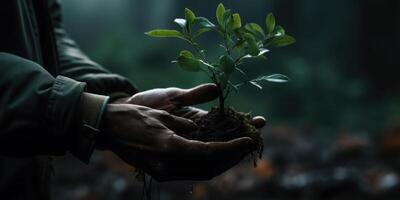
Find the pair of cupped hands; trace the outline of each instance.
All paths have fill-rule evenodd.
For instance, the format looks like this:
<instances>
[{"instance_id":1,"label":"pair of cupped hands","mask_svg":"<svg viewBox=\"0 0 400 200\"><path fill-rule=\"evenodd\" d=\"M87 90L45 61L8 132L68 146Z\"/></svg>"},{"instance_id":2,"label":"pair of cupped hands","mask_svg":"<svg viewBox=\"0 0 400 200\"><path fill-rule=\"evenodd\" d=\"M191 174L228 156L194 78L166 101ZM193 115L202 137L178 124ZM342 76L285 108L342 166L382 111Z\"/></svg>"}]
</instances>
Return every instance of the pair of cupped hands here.
<instances>
[{"instance_id":1,"label":"pair of cupped hands","mask_svg":"<svg viewBox=\"0 0 400 200\"><path fill-rule=\"evenodd\" d=\"M205 84L190 89L170 88L150 90L138 93L130 97L119 99L107 105L106 111L103 121L106 138L107 148L111 150L127 163L141 169L159 181L184 180L207 180L227 170L238 163L249 153L255 150L254 141L247 137L240 138L225 142L202 142L181 137L176 133L195 131L197 127L193 121L197 118L204 116L208 112L191 106L213 100L218 97L217 87L212 84ZM256 128L262 128L265 124L265 119L259 116L253 118L252 123Z\"/></svg>"}]
</instances>

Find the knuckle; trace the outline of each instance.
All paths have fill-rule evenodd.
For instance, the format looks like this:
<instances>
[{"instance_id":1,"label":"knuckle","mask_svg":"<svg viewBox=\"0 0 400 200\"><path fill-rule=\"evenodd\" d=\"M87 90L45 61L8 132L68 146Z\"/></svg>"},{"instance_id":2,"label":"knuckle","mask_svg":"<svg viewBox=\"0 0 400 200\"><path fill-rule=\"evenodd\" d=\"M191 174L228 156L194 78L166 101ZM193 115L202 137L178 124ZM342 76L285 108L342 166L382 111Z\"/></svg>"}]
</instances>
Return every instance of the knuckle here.
<instances>
[{"instance_id":1,"label":"knuckle","mask_svg":"<svg viewBox=\"0 0 400 200\"><path fill-rule=\"evenodd\" d=\"M169 133L169 136L165 138L161 145L161 148L164 153L171 154L177 153L179 152L178 148L179 149L178 145L175 143L177 143L175 137L177 136L173 133Z\"/></svg>"},{"instance_id":2,"label":"knuckle","mask_svg":"<svg viewBox=\"0 0 400 200\"><path fill-rule=\"evenodd\" d=\"M170 114L167 112L163 110L154 110L154 114L159 117L163 119L168 119L170 118Z\"/></svg>"},{"instance_id":3,"label":"knuckle","mask_svg":"<svg viewBox=\"0 0 400 200\"><path fill-rule=\"evenodd\" d=\"M180 88L174 87L168 87L167 90L171 91L175 91L180 90Z\"/></svg>"},{"instance_id":4,"label":"knuckle","mask_svg":"<svg viewBox=\"0 0 400 200\"><path fill-rule=\"evenodd\" d=\"M158 113L161 115L169 115L169 113L163 110L158 110Z\"/></svg>"}]
</instances>

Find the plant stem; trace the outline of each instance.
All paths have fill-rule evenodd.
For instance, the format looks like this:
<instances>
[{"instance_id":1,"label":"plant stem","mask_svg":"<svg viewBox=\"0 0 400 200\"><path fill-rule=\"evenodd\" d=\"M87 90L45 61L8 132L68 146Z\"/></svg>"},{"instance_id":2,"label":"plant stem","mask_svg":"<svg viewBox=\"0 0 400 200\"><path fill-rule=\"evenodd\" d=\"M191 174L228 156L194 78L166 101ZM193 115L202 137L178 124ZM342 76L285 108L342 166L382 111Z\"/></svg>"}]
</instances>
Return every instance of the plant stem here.
<instances>
[{"instance_id":1,"label":"plant stem","mask_svg":"<svg viewBox=\"0 0 400 200\"><path fill-rule=\"evenodd\" d=\"M206 61L206 58L204 53L199 44L195 42L192 38L189 38L189 43L196 49L197 53L201 55L203 60Z\"/></svg>"},{"instance_id":2,"label":"plant stem","mask_svg":"<svg viewBox=\"0 0 400 200\"><path fill-rule=\"evenodd\" d=\"M229 46L228 39L229 36L228 36L225 32L223 37L225 49L228 55L231 55L231 51Z\"/></svg>"},{"instance_id":3,"label":"plant stem","mask_svg":"<svg viewBox=\"0 0 400 200\"><path fill-rule=\"evenodd\" d=\"M221 88L220 84L217 84L218 91L219 101L219 109L220 107L219 114L222 116L226 115L225 114L225 99L222 88Z\"/></svg>"}]
</instances>

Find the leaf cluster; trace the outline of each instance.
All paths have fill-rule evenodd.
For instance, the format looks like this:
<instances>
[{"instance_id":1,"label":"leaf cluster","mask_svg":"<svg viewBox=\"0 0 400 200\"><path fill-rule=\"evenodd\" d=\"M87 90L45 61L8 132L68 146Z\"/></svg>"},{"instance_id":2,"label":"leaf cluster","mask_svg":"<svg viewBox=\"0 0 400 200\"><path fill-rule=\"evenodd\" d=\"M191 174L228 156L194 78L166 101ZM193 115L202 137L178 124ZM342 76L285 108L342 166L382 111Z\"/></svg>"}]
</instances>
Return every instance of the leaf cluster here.
<instances>
[{"instance_id":1,"label":"leaf cluster","mask_svg":"<svg viewBox=\"0 0 400 200\"><path fill-rule=\"evenodd\" d=\"M294 43L295 39L286 33L284 28L276 23L274 15L270 12L266 17L263 27L256 23L243 23L242 19L239 13L233 13L230 9L226 9L221 2L216 9L215 23L204 17L196 16L194 12L185 7L185 17L173 20L180 28L180 30L162 29L154 29L144 34L154 37L178 38L187 42L193 47L195 53L188 50L182 50L175 62L184 70L192 72L203 72L217 85L220 90L222 101L226 98L231 90L238 91L239 87L245 84L250 84L262 90L261 82L265 81L281 83L289 81L287 76L280 74L265 75L250 79L241 67L246 59L265 58L265 54L269 52L271 47L284 47ZM220 56L216 62L211 62L207 60L206 53L204 49L197 43L196 39L203 34L211 31L217 32L220 36L221 40L220 46L224 49L224 54ZM240 73L244 79L237 83L232 83L231 76L235 72Z\"/></svg>"}]
</instances>

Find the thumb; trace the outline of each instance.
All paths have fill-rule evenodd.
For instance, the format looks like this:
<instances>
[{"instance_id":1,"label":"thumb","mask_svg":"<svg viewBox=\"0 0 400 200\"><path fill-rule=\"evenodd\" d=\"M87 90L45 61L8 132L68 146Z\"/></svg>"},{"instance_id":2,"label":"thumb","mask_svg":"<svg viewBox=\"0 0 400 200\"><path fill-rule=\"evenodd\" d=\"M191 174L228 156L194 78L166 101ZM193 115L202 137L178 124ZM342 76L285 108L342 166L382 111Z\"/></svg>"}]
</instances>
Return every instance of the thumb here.
<instances>
[{"instance_id":1,"label":"thumb","mask_svg":"<svg viewBox=\"0 0 400 200\"><path fill-rule=\"evenodd\" d=\"M184 90L178 95L169 100L171 101L171 102L178 106L188 106L195 105L211 101L217 98L218 96L218 89L216 85L214 84L209 83L207 84L203 84L193 88Z\"/></svg>"}]
</instances>

